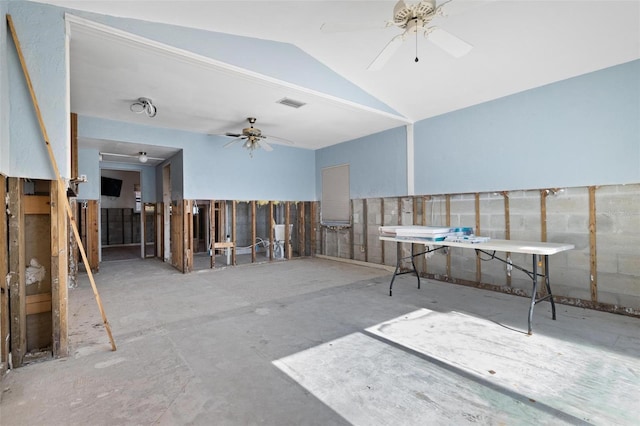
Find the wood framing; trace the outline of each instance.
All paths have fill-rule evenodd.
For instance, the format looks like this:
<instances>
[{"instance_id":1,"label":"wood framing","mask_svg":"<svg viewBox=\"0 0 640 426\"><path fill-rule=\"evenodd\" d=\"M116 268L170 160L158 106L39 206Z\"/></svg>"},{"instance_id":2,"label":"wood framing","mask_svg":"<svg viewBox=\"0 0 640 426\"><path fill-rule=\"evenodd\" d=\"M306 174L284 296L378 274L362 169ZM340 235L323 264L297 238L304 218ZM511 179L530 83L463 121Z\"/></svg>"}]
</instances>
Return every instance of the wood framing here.
<instances>
[{"instance_id":1,"label":"wood framing","mask_svg":"<svg viewBox=\"0 0 640 426\"><path fill-rule=\"evenodd\" d=\"M215 249L216 237L216 214L215 216L216 208L216 200L209 200L209 251L208 253L210 257L210 267L212 270L215 266L215 259L216 253Z\"/></svg>"},{"instance_id":2,"label":"wood framing","mask_svg":"<svg viewBox=\"0 0 640 426\"><path fill-rule=\"evenodd\" d=\"M256 201L252 200L250 204L251 214L251 262L254 263L256 262L256 246L255 244L257 236L256 226L257 214L256 205Z\"/></svg>"},{"instance_id":3,"label":"wood framing","mask_svg":"<svg viewBox=\"0 0 640 426\"><path fill-rule=\"evenodd\" d=\"M451 195L447 194L445 197L446 207L446 226L449 227L451 226ZM446 270L447 278L449 281L452 277L451 272L451 250L447 247L446 266Z\"/></svg>"},{"instance_id":4,"label":"wood framing","mask_svg":"<svg viewBox=\"0 0 640 426\"><path fill-rule=\"evenodd\" d=\"M590 259L590 293L592 302L598 302L597 259L596 232L597 231L596 224L596 187L591 185L588 189L589 195L589 237Z\"/></svg>"},{"instance_id":5,"label":"wood framing","mask_svg":"<svg viewBox=\"0 0 640 426\"><path fill-rule=\"evenodd\" d=\"M540 221L541 229L540 242L547 242L547 198L549 191L545 189L540 191ZM545 285L538 285L538 293L543 296L547 295L547 290ZM545 265L543 261L539 261L538 266L541 275L546 275Z\"/></svg>"},{"instance_id":6,"label":"wood framing","mask_svg":"<svg viewBox=\"0 0 640 426\"><path fill-rule=\"evenodd\" d=\"M349 228L348 233L349 231L349 259L353 260L354 258L355 253L354 246L354 228L355 224L353 220L354 204L354 200L350 200L349 207L350 211L349 216L352 224ZM339 239L339 234L338 237Z\"/></svg>"},{"instance_id":7,"label":"wood framing","mask_svg":"<svg viewBox=\"0 0 640 426\"><path fill-rule=\"evenodd\" d=\"M366 198L362 200L363 204L362 233L362 238L363 240L362 245L364 249L364 261L368 263L368 253L369 249L368 248L368 202Z\"/></svg>"},{"instance_id":8,"label":"wood framing","mask_svg":"<svg viewBox=\"0 0 640 426\"><path fill-rule=\"evenodd\" d=\"M4 175L0 175L0 198L2 205L0 213L0 377L3 373L3 370L7 368L9 345L8 339L10 318L9 317L9 286L6 278L8 275L8 260L7 219L6 190L7 180Z\"/></svg>"},{"instance_id":9,"label":"wood framing","mask_svg":"<svg viewBox=\"0 0 640 426\"><path fill-rule=\"evenodd\" d=\"M22 208L22 190L23 180L19 178L8 178L8 205L9 265L8 282L10 294L9 299L11 316L10 326L12 367L18 367L22 365L27 346L26 337L26 297L25 274L26 266L24 246L24 216Z\"/></svg>"},{"instance_id":10,"label":"wood framing","mask_svg":"<svg viewBox=\"0 0 640 426\"><path fill-rule=\"evenodd\" d=\"M182 207L182 233L183 241L181 254L183 258L182 265L183 265L182 272L187 274L193 270L193 200L182 200Z\"/></svg>"},{"instance_id":11,"label":"wood framing","mask_svg":"<svg viewBox=\"0 0 640 426\"><path fill-rule=\"evenodd\" d=\"M298 210L297 208L298 214L298 234L299 256L306 256L306 234L305 230L306 226L305 213L306 215L305 206L306 202L297 202Z\"/></svg>"},{"instance_id":12,"label":"wood framing","mask_svg":"<svg viewBox=\"0 0 640 426\"><path fill-rule=\"evenodd\" d=\"M184 267L183 263L184 259L183 254L183 237L182 233L183 225L183 203L181 202L172 201L170 221L171 221L170 229L171 233L170 243L171 249L171 256L172 266L182 272Z\"/></svg>"},{"instance_id":13,"label":"wood framing","mask_svg":"<svg viewBox=\"0 0 640 426\"><path fill-rule=\"evenodd\" d=\"M237 201L233 200L231 204L231 231L232 233L231 240L234 244L232 251L232 265L237 266L236 252L236 248L235 248L237 236L236 225L236 217L237 205Z\"/></svg>"},{"instance_id":14,"label":"wood framing","mask_svg":"<svg viewBox=\"0 0 640 426\"><path fill-rule=\"evenodd\" d=\"M380 225L385 226L385 222L384 218L385 218L384 202L384 198L380 198L380 205L381 221ZM386 242L385 241L381 241L380 247L381 255L381 264L385 265L385 246Z\"/></svg>"},{"instance_id":15,"label":"wood framing","mask_svg":"<svg viewBox=\"0 0 640 426\"><path fill-rule=\"evenodd\" d=\"M99 221L98 217L99 209L99 205L98 200L88 200L86 207L86 249L87 259L92 272L99 272Z\"/></svg>"},{"instance_id":16,"label":"wood framing","mask_svg":"<svg viewBox=\"0 0 640 426\"><path fill-rule=\"evenodd\" d=\"M52 314L52 351L54 357L66 357L68 353L68 315L67 266L67 237L68 233L67 224L67 217L64 211L63 205L66 201L66 193L62 193L57 182L52 181L50 185L51 190L50 194L51 252L51 283L50 306Z\"/></svg>"},{"instance_id":17,"label":"wood framing","mask_svg":"<svg viewBox=\"0 0 640 426\"><path fill-rule=\"evenodd\" d=\"M291 233L289 228L290 222L290 203L288 200L285 204L285 236L286 258L291 260L291 243L290 241L291 237Z\"/></svg>"},{"instance_id":18,"label":"wood framing","mask_svg":"<svg viewBox=\"0 0 640 426\"><path fill-rule=\"evenodd\" d=\"M268 224L269 240L269 260L273 260L274 252L274 202L270 200L268 204L269 214Z\"/></svg>"},{"instance_id":19,"label":"wood framing","mask_svg":"<svg viewBox=\"0 0 640 426\"><path fill-rule=\"evenodd\" d=\"M480 200L480 194L476 192L474 196L475 204L475 229L474 231L475 235L481 235L481 229ZM481 261L479 256L475 256L476 266L476 281L481 282L482 273L481 272Z\"/></svg>"},{"instance_id":20,"label":"wood framing","mask_svg":"<svg viewBox=\"0 0 640 426\"><path fill-rule=\"evenodd\" d=\"M78 118L76 113L70 113L70 127L71 139L70 143L71 157L71 163L70 175L72 179L79 178L78 169Z\"/></svg>"},{"instance_id":21,"label":"wood framing","mask_svg":"<svg viewBox=\"0 0 640 426\"><path fill-rule=\"evenodd\" d=\"M503 191L502 193L504 201L505 236L505 239L510 240L510 214L509 195L507 191ZM506 284L508 287L512 287L512 282L511 275L510 271L507 271L506 278ZM506 259L511 259L511 252L505 252Z\"/></svg>"},{"instance_id":22,"label":"wood framing","mask_svg":"<svg viewBox=\"0 0 640 426\"><path fill-rule=\"evenodd\" d=\"M317 221L318 201L312 201L310 206L311 210L310 214L311 222L311 236L310 240L311 252L311 256L316 256L316 245L317 233L318 219Z\"/></svg>"}]
</instances>

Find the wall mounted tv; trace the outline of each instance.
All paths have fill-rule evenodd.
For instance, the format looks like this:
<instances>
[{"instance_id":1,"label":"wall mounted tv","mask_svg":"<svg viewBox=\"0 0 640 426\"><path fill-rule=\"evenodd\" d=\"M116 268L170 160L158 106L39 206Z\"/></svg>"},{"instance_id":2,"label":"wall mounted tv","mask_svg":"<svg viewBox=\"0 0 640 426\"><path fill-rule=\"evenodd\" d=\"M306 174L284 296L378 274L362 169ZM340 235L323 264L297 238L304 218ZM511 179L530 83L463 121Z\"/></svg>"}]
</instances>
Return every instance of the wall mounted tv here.
<instances>
[{"instance_id":1,"label":"wall mounted tv","mask_svg":"<svg viewBox=\"0 0 640 426\"><path fill-rule=\"evenodd\" d=\"M122 184L122 180L101 176L101 195L105 196L116 197L120 197L121 190Z\"/></svg>"}]
</instances>

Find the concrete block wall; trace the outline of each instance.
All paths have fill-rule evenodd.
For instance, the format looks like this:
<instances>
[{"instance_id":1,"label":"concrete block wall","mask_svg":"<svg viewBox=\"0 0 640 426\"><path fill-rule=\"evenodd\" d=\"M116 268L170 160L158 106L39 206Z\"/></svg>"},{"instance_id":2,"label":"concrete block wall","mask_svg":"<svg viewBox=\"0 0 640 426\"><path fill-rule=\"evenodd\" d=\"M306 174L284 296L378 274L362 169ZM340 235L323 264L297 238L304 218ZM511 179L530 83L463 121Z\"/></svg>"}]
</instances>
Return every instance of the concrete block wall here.
<instances>
[{"instance_id":1,"label":"concrete block wall","mask_svg":"<svg viewBox=\"0 0 640 426\"><path fill-rule=\"evenodd\" d=\"M389 197L352 201L353 222L352 229L326 231L324 248L317 247L319 253L373 263L395 266L398 252L396 244L378 240L378 226L383 225L402 225L421 224L434 226L473 227L476 234L498 239L574 243L575 249L549 257L550 275L553 292L557 299L566 303L640 315L640 184L599 186L593 190L595 195L595 210L591 210L590 187L540 189L472 194L427 195L412 197ZM509 271L505 263L494 261L478 261L473 250L453 248L441 250L415 260L421 275L447 281L484 286L488 284L503 291L529 296L533 281L527 274L514 268ZM531 255L496 253L499 257L511 260L515 264L531 271L533 259ZM408 256L412 246L401 243L401 256ZM596 260L596 275L591 279L591 257ZM590 217L593 213L595 218L595 233L590 233ZM596 243L596 254L591 253L590 243L592 236ZM596 299L591 299L592 283L596 290ZM411 267L408 261L403 263L403 267ZM423 246L416 246L416 251L423 250ZM476 227L476 214L480 223ZM447 197L450 201L447 213Z\"/></svg>"}]
</instances>

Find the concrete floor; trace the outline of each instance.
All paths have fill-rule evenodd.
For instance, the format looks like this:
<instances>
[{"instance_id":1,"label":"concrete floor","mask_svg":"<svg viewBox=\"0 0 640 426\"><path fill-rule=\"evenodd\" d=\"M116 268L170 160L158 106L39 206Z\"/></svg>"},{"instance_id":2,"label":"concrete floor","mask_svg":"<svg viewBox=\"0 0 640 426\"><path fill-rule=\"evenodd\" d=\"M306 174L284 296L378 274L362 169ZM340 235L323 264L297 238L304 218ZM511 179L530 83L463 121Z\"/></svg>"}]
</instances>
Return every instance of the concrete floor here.
<instances>
[{"instance_id":1,"label":"concrete floor","mask_svg":"<svg viewBox=\"0 0 640 426\"><path fill-rule=\"evenodd\" d=\"M424 281L421 291L415 288L415 277L404 275L395 282L393 298L388 296L389 271L320 259L302 259L208 270L183 275L155 259L103 263L96 280L118 348L112 353L88 280L83 276L77 289L70 290L69 304L71 353L70 358L36 363L10 371L1 384L0 425L107 425L114 424L278 425L545 424L639 424L637 405L640 400L640 319L559 305L557 321L551 321L548 303L537 305L532 336L525 335L528 299L444 283Z\"/></svg>"}]
</instances>

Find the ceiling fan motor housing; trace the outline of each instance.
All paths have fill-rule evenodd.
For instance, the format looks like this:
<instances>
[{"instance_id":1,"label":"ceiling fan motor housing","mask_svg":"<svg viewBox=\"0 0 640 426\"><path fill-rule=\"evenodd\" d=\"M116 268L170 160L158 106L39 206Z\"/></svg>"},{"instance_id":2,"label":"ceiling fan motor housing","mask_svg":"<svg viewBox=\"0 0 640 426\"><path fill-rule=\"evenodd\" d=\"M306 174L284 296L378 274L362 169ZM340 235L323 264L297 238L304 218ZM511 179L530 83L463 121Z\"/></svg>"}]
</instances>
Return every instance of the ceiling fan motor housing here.
<instances>
[{"instance_id":1,"label":"ceiling fan motor housing","mask_svg":"<svg viewBox=\"0 0 640 426\"><path fill-rule=\"evenodd\" d=\"M403 29L412 23L415 23L411 27L415 27L416 20L420 20L422 25L434 15L436 11L436 0L425 0L413 5L409 6L402 0L399 0L394 9L393 20L396 25Z\"/></svg>"}]
</instances>

